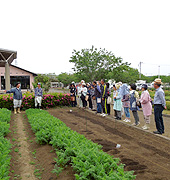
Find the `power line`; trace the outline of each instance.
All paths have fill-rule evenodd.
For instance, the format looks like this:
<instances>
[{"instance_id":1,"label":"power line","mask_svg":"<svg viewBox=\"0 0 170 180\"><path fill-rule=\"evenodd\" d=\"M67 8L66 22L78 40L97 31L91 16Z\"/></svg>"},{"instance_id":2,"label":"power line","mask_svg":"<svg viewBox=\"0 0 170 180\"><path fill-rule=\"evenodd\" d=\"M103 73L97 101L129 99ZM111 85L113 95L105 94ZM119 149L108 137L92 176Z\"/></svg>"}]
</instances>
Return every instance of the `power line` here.
<instances>
[{"instance_id":1,"label":"power line","mask_svg":"<svg viewBox=\"0 0 170 180\"><path fill-rule=\"evenodd\" d=\"M156 64L146 63L142 63L148 65L163 66L170 66L170 64Z\"/></svg>"}]
</instances>

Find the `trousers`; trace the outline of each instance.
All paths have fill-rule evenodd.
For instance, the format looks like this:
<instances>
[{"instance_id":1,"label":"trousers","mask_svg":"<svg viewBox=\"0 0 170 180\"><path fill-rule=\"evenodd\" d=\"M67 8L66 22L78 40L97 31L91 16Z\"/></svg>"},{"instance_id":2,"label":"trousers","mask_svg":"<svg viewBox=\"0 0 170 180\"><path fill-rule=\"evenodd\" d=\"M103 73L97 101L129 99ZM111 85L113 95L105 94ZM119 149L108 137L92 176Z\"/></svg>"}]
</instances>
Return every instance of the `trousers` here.
<instances>
[{"instance_id":1,"label":"trousers","mask_svg":"<svg viewBox=\"0 0 170 180\"><path fill-rule=\"evenodd\" d=\"M162 105L154 105L154 109L155 121L157 130L161 133L164 133L164 124L163 120L162 113L164 109Z\"/></svg>"}]
</instances>

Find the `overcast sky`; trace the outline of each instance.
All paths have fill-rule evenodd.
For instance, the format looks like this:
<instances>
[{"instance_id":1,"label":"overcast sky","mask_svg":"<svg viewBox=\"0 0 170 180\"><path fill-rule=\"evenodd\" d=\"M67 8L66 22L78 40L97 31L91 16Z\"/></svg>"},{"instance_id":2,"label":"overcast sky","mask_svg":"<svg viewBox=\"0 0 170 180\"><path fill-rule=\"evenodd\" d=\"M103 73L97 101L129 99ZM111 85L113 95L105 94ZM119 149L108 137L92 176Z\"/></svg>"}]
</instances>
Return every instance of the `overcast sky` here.
<instances>
[{"instance_id":1,"label":"overcast sky","mask_svg":"<svg viewBox=\"0 0 170 180\"><path fill-rule=\"evenodd\" d=\"M160 65L161 74L169 75L170 73L170 0L83 0L36 0L31 0L27 1L19 0L0 0L1 9L0 14L1 19L0 24L0 48L13 50L17 50L18 56L17 61L19 66L35 73L52 73L71 72L73 65L68 62L72 53L73 49L80 50L83 48L89 48L93 45L98 48L105 48L115 54L115 56L121 56L123 60L131 63L131 67L138 68L139 61L143 62L142 67L142 73L146 75L151 75L158 74L158 66Z\"/></svg>"}]
</instances>

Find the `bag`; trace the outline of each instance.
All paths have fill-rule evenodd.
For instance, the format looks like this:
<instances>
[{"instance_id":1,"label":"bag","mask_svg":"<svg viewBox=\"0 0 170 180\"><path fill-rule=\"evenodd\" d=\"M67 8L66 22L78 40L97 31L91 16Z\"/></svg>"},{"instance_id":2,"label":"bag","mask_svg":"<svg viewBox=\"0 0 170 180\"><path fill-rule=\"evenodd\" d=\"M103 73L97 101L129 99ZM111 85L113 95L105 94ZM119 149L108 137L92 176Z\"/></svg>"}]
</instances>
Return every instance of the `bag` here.
<instances>
[{"instance_id":1,"label":"bag","mask_svg":"<svg viewBox=\"0 0 170 180\"><path fill-rule=\"evenodd\" d=\"M96 100L96 97L94 96L91 98L94 100Z\"/></svg>"},{"instance_id":2,"label":"bag","mask_svg":"<svg viewBox=\"0 0 170 180\"><path fill-rule=\"evenodd\" d=\"M85 100L88 101L89 100L89 96L87 95L86 94Z\"/></svg>"},{"instance_id":3,"label":"bag","mask_svg":"<svg viewBox=\"0 0 170 180\"><path fill-rule=\"evenodd\" d=\"M75 100L75 96L71 96L71 101L74 102Z\"/></svg>"},{"instance_id":4,"label":"bag","mask_svg":"<svg viewBox=\"0 0 170 180\"><path fill-rule=\"evenodd\" d=\"M101 103L101 98L97 98L97 103Z\"/></svg>"},{"instance_id":5,"label":"bag","mask_svg":"<svg viewBox=\"0 0 170 180\"><path fill-rule=\"evenodd\" d=\"M107 104L111 104L112 103L112 99L109 95L107 99Z\"/></svg>"},{"instance_id":6,"label":"bag","mask_svg":"<svg viewBox=\"0 0 170 180\"><path fill-rule=\"evenodd\" d=\"M141 102L139 102L141 101L137 102L137 107L142 108Z\"/></svg>"},{"instance_id":7,"label":"bag","mask_svg":"<svg viewBox=\"0 0 170 180\"><path fill-rule=\"evenodd\" d=\"M82 93L80 97L82 101L85 100L85 97Z\"/></svg>"}]
</instances>

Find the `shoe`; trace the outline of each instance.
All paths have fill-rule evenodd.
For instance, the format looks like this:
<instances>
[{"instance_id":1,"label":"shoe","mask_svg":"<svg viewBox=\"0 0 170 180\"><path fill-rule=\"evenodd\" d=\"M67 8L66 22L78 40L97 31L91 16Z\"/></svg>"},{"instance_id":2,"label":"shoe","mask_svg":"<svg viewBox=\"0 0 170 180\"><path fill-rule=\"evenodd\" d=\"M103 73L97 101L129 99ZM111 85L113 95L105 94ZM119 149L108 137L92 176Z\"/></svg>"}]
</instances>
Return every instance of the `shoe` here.
<instances>
[{"instance_id":1,"label":"shoe","mask_svg":"<svg viewBox=\"0 0 170 180\"><path fill-rule=\"evenodd\" d=\"M127 119L124 119L126 120L122 120L125 122L127 122Z\"/></svg>"},{"instance_id":2,"label":"shoe","mask_svg":"<svg viewBox=\"0 0 170 180\"><path fill-rule=\"evenodd\" d=\"M147 130L150 129L148 125L147 124L142 127L143 130Z\"/></svg>"},{"instance_id":3,"label":"shoe","mask_svg":"<svg viewBox=\"0 0 170 180\"><path fill-rule=\"evenodd\" d=\"M16 115L17 114L16 107L14 110L14 114Z\"/></svg>"},{"instance_id":4,"label":"shoe","mask_svg":"<svg viewBox=\"0 0 170 180\"><path fill-rule=\"evenodd\" d=\"M133 123L132 126L136 126L136 123Z\"/></svg>"},{"instance_id":5,"label":"shoe","mask_svg":"<svg viewBox=\"0 0 170 180\"><path fill-rule=\"evenodd\" d=\"M20 114L21 112L20 113L20 109L19 107L17 112Z\"/></svg>"},{"instance_id":6,"label":"shoe","mask_svg":"<svg viewBox=\"0 0 170 180\"><path fill-rule=\"evenodd\" d=\"M115 119L117 119L116 115L114 118Z\"/></svg>"},{"instance_id":7,"label":"shoe","mask_svg":"<svg viewBox=\"0 0 170 180\"><path fill-rule=\"evenodd\" d=\"M104 117L106 117L106 114L101 115Z\"/></svg>"},{"instance_id":8,"label":"shoe","mask_svg":"<svg viewBox=\"0 0 170 180\"><path fill-rule=\"evenodd\" d=\"M158 134L162 135L162 133L158 131L153 131L154 134Z\"/></svg>"},{"instance_id":9,"label":"shoe","mask_svg":"<svg viewBox=\"0 0 170 180\"><path fill-rule=\"evenodd\" d=\"M116 120L120 120L122 119L118 117Z\"/></svg>"},{"instance_id":10,"label":"shoe","mask_svg":"<svg viewBox=\"0 0 170 180\"><path fill-rule=\"evenodd\" d=\"M105 113L101 113L100 116L103 116L104 114Z\"/></svg>"},{"instance_id":11,"label":"shoe","mask_svg":"<svg viewBox=\"0 0 170 180\"><path fill-rule=\"evenodd\" d=\"M128 119L127 118L125 122L129 122L128 123L132 121Z\"/></svg>"},{"instance_id":12,"label":"shoe","mask_svg":"<svg viewBox=\"0 0 170 180\"><path fill-rule=\"evenodd\" d=\"M138 126L140 125L140 122L139 122L135 125Z\"/></svg>"}]
</instances>

